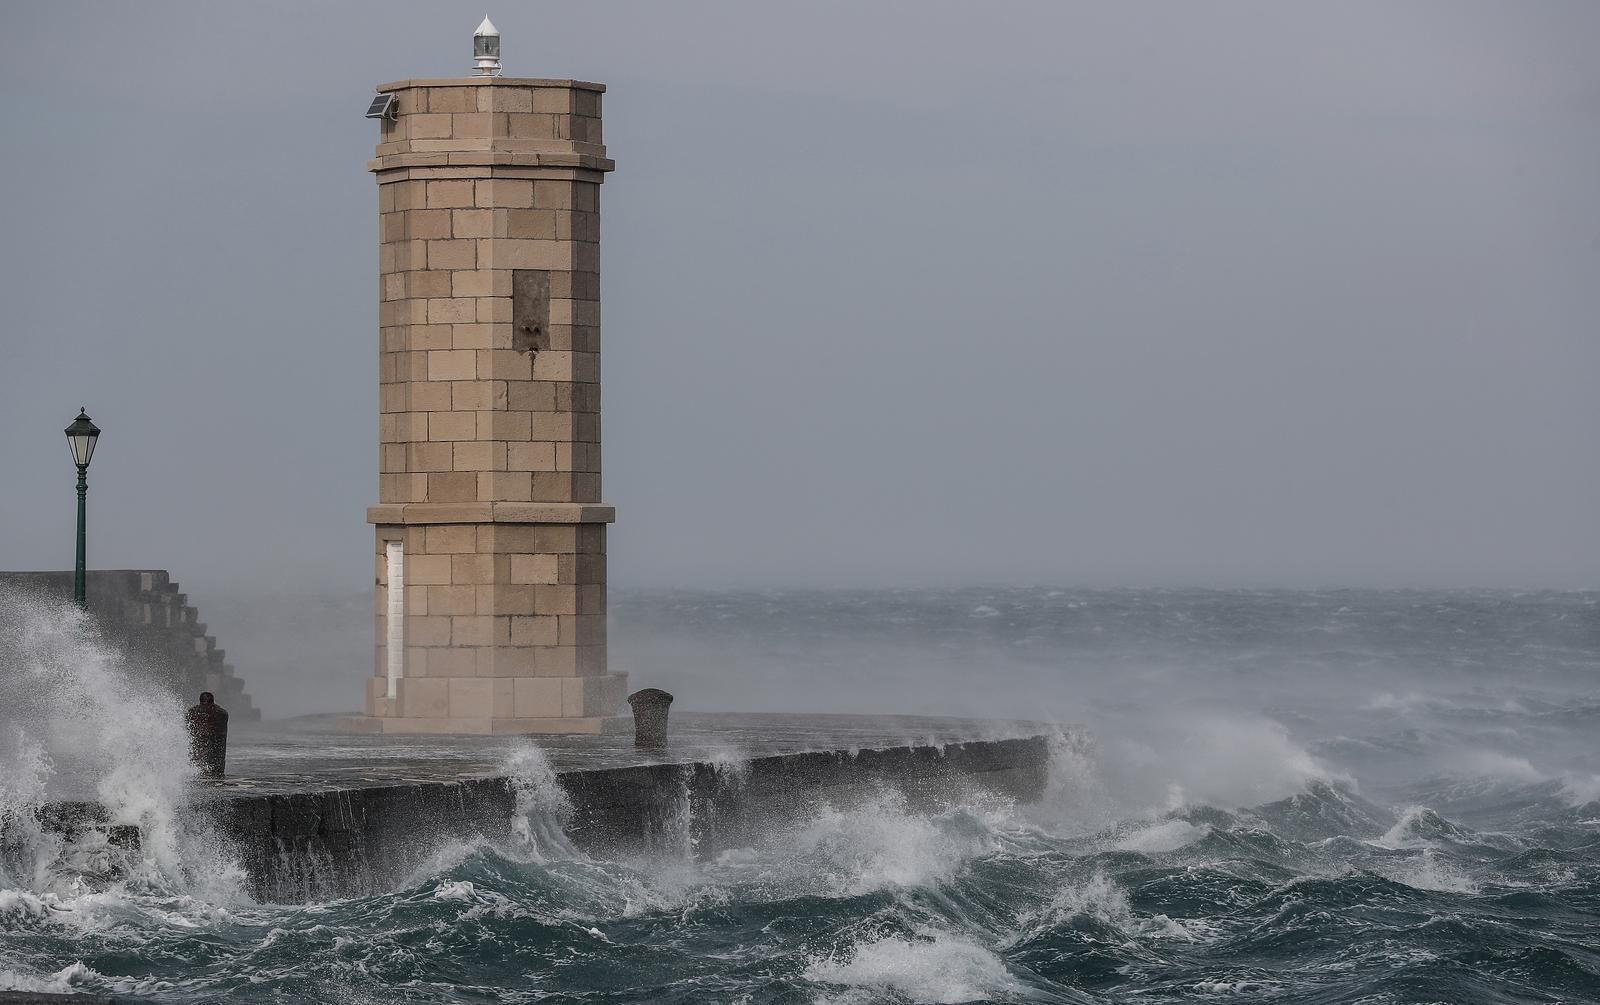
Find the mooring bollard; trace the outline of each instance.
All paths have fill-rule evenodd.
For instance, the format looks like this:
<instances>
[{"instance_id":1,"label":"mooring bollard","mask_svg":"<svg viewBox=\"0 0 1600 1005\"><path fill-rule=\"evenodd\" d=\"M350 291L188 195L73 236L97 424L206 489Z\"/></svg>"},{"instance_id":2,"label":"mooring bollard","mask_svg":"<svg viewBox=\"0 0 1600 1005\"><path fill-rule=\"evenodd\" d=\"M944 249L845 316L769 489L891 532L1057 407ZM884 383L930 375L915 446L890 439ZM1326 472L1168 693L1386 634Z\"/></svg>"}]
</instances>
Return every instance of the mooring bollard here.
<instances>
[{"instance_id":1,"label":"mooring bollard","mask_svg":"<svg viewBox=\"0 0 1600 1005\"><path fill-rule=\"evenodd\" d=\"M627 699L632 709L635 725L635 748L658 749L667 747L667 734L668 712L674 696L657 688L646 688L629 695Z\"/></svg>"},{"instance_id":2,"label":"mooring bollard","mask_svg":"<svg viewBox=\"0 0 1600 1005\"><path fill-rule=\"evenodd\" d=\"M229 713L215 702L212 692L201 692L199 702L188 710L186 720L190 742L190 757L200 768L202 775L215 778L224 777Z\"/></svg>"}]
</instances>

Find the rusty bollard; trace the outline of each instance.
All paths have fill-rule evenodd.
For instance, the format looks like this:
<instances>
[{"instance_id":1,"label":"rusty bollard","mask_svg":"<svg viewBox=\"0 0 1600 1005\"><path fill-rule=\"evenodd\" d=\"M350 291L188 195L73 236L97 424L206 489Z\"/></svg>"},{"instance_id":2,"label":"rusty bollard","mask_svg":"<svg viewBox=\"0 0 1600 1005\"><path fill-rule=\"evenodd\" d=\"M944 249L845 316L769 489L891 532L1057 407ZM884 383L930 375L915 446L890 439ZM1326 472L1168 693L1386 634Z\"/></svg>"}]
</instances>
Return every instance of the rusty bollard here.
<instances>
[{"instance_id":1,"label":"rusty bollard","mask_svg":"<svg viewBox=\"0 0 1600 1005\"><path fill-rule=\"evenodd\" d=\"M198 765L203 776L214 778L224 777L229 713L215 702L212 692L201 692L198 703L189 709L185 718L190 740L190 759Z\"/></svg>"},{"instance_id":2,"label":"rusty bollard","mask_svg":"<svg viewBox=\"0 0 1600 1005\"><path fill-rule=\"evenodd\" d=\"M667 747L667 729L669 708L673 700L673 695L657 688L646 688L629 695L627 699L632 709L635 725L635 747L643 749L661 749Z\"/></svg>"}]
</instances>

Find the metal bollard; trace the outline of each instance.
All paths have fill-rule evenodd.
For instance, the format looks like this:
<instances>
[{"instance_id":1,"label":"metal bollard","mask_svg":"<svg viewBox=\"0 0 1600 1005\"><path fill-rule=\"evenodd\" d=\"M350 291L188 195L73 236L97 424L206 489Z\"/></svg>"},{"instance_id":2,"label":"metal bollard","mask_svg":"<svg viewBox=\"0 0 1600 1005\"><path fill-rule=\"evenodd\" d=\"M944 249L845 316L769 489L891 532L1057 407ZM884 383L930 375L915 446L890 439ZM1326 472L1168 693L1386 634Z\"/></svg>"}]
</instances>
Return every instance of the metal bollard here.
<instances>
[{"instance_id":1,"label":"metal bollard","mask_svg":"<svg viewBox=\"0 0 1600 1005\"><path fill-rule=\"evenodd\" d=\"M664 749L667 745L668 712L674 696L660 689L646 688L629 695L627 699L632 709L635 725L635 747L642 749Z\"/></svg>"},{"instance_id":2,"label":"metal bollard","mask_svg":"<svg viewBox=\"0 0 1600 1005\"><path fill-rule=\"evenodd\" d=\"M212 692L202 692L199 697L199 703L191 707L186 714L186 721L190 742L190 759L198 765L203 776L214 778L224 777L229 713L215 702Z\"/></svg>"}]
</instances>

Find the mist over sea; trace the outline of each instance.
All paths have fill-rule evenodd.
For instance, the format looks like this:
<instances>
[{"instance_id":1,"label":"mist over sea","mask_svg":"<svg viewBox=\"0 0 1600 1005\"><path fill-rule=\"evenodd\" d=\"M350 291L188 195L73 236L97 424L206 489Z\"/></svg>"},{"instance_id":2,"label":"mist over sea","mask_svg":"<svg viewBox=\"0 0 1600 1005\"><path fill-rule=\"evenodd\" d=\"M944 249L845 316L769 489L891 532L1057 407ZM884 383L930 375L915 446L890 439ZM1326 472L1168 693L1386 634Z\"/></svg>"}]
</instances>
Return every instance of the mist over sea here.
<instances>
[{"instance_id":1,"label":"mist over sea","mask_svg":"<svg viewBox=\"0 0 1600 1005\"><path fill-rule=\"evenodd\" d=\"M443 847L427 867L388 894L329 903L255 904L214 839L172 829L182 787L164 767L180 738L163 724L177 703L124 682L118 654L94 643L70 612L0 596L0 812L25 817L65 758L102 775L102 795L157 837L142 867L108 880L88 862L61 863L44 847L9 849L0 881L0 987L97 991L156 1001L525 1002L1581 1002L1600 998L1600 592L1079 590L1075 589L614 591L610 661L638 686L665 687L683 710L953 714L1059 723L1048 798L1033 807L980 799L920 815L886 794L860 809L822 808L802 823L711 859L590 860L561 838L562 807L534 742L507 739L506 764L531 793L514 844ZM353 708L370 659L369 598L199 597L214 629L268 715ZM71 694L115 708L98 729L51 719L48 698Z\"/></svg>"}]
</instances>

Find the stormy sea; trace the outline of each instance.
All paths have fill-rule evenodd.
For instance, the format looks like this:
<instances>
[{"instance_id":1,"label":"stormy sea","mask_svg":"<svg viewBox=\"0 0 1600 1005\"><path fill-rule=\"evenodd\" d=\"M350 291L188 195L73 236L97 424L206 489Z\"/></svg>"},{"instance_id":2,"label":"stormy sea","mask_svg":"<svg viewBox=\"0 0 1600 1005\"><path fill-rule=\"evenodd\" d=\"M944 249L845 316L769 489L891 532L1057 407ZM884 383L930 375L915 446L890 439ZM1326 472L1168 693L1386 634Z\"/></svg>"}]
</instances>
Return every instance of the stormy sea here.
<instances>
[{"instance_id":1,"label":"stormy sea","mask_svg":"<svg viewBox=\"0 0 1600 1005\"><path fill-rule=\"evenodd\" d=\"M739 849L613 861L586 857L562 835L562 800L531 741L507 739L508 766L535 792L508 843L440 846L427 866L380 896L306 903L255 903L225 845L173 823L187 781L169 766L181 743L168 698L143 694L71 611L14 602L0 626L0 807L12 834L0 883L0 989L91 992L150 1002L1086 1002L1505 1003L1600 1001L1600 593L975 589L954 590L635 592L612 599L612 664L702 710L940 714L1049 722L1055 735L1047 798L1030 806L979 797L920 813L888 793L848 808L826 806ZM143 830L140 861L109 875L91 849L67 856L28 821L67 757L98 770L100 796ZM46 708L25 700L42 687L53 697Z\"/></svg>"}]
</instances>

